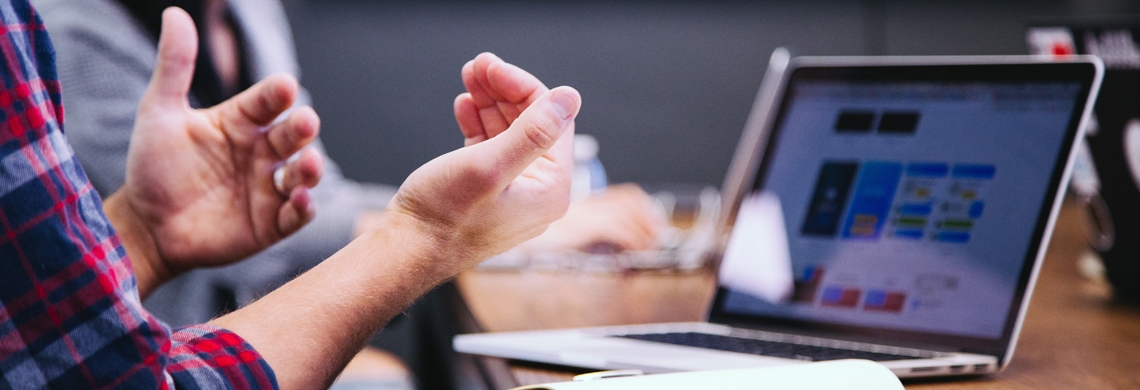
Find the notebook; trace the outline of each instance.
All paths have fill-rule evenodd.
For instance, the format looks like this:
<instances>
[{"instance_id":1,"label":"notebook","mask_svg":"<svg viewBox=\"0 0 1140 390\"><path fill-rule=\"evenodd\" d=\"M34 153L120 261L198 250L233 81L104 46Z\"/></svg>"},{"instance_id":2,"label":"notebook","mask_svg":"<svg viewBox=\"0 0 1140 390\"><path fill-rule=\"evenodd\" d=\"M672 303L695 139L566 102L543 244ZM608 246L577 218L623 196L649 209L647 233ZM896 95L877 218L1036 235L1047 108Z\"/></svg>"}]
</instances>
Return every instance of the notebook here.
<instances>
[{"instance_id":1,"label":"notebook","mask_svg":"<svg viewBox=\"0 0 1140 390\"><path fill-rule=\"evenodd\" d=\"M894 374L881 365L865 360L836 360L824 362L786 366L704 371L651 375L640 375L582 380L581 376L570 382L552 383L519 387L512 390L690 390L694 389L773 390L904 390L903 386ZM600 374L611 374L616 371L607 371Z\"/></svg>"},{"instance_id":2,"label":"notebook","mask_svg":"<svg viewBox=\"0 0 1140 390\"><path fill-rule=\"evenodd\" d=\"M721 191L727 200L721 226L725 241L718 246L719 284L706 322L458 335L452 344L459 352L594 369L640 369L648 373L756 367L844 359L867 359L881 363L901 378L994 373L1009 363L1072 166L1076 139L1081 136L1103 74L1103 64L1095 57L1074 56L1061 62L1031 57L788 57L785 51L775 52Z\"/></svg>"}]
</instances>

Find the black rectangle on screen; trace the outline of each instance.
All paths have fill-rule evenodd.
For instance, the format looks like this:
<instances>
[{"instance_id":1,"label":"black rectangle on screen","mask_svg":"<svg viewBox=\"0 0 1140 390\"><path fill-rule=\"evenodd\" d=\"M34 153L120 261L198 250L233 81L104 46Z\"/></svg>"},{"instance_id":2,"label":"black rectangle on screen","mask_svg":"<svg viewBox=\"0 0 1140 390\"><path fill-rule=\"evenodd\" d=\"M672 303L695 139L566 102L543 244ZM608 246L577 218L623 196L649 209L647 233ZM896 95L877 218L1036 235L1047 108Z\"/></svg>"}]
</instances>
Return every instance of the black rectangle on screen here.
<instances>
[{"instance_id":1,"label":"black rectangle on screen","mask_svg":"<svg viewBox=\"0 0 1140 390\"><path fill-rule=\"evenodd\" d=\"M875 116L874 111L841 111L839 114L835 124L835 130L838 132L844 132L861 133L870 132Z\"/></svg>"},{"instance_id":2,"label":"black rectangle on screen","mask_svg":"<svg viewBox=\"0 0 1140 390\"><path fill-rule=\"evenodd\" d=\"M914 134L921 115L917 112L884 112L879 123L878 130L880 133L901 134Z\"/></svg>"}]
</instances>

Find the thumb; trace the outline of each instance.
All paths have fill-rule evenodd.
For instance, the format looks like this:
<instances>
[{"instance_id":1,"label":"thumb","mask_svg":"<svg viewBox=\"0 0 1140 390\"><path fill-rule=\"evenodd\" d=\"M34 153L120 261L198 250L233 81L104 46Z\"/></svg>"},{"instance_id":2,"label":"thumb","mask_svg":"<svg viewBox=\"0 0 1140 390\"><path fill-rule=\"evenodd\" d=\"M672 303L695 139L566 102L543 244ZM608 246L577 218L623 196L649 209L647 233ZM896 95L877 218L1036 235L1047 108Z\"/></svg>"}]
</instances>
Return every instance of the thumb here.
<instances>
[{"instance_id":1,"label":"thumb","mask_svg":"<svg viewBox=\"0 0 1140 390\"><path fill-rule=\"evenodd\" d=\"M490 161L495 170L502 173L506 183L514 179L528 166L553 147L572 126L574 119L578 113L581 105L581 97L574 88L563 86L548 91L531 104L511 125L508 129L493 138L472 146L482 148L482 154L491 156Z\"/></svg>"},{"instance_id":2,"label":"thumb","mask_svg":"<svg viewBox=\"0 0 1140 390\"><path fill-rule=\"evenodd\" d=\"M168 7L162 15L162 25L155 68L144 99L144 103L165 105L172 104L185 104L193 77L198 47L198 36L193 20L187 12L177 7Z\"/></svg>"}]
</instances>

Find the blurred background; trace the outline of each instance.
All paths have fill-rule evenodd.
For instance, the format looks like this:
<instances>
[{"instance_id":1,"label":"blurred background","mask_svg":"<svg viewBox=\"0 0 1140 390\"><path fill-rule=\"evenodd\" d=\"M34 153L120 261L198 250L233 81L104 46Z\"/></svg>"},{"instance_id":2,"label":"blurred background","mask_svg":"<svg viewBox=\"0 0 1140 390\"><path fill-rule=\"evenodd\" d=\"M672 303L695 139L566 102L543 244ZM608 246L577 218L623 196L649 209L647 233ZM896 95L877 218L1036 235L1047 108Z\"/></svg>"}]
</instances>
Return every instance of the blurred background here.
<instances>
[{"instance_id":1,"label":"blurred background","mask_svg":"<svg viewBox=\"0 0 1140 390\"><path fill-rule=\"evenodd\" d=\"M707 1L469 1L285 0L293 28L303 72L301 82L309 89L323 121L322 136L331 155L351 179L398 184L418 166L463 144L452 115L452 99L464 90L458 74L463 64L481 51L490 51L538 76L549 85L571 85L581 91L585 102L577 123L579 132L595 135L611 182L721 184L759 84L768 56L777 46L787 46L800 55L910 55L1027 54L1023 31L1032 22L1058 17L1140 14L1140 0L969 0L935 1L891 0Z\"/></svg>"}]
</instances>

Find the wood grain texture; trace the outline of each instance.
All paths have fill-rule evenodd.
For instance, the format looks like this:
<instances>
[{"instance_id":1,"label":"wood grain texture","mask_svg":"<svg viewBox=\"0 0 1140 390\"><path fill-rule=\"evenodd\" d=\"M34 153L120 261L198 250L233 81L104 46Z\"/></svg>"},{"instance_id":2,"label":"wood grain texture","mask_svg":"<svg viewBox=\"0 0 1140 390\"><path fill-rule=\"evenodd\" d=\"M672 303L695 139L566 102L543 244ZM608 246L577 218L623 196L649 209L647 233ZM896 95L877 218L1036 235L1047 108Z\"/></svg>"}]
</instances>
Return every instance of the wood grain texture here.
<instances>
[{"instance_id":1,"label":"wood grain texture","mask_svg":"<svg viewBox=\"0 0 1140 390\"><path fill-rule=\"evenodd\" d=\"M1034 292L1014 358L1006 370L994 375L968 378L905 381L907 389L1140 389L1140 307L1116 303L1111 298L1111 289L1105 282L1083 276L1076 265L1085 249L1083 218L1072 204L1065 204ZM467 303L485 330L503 331L699 320L703 317L715 288L713 272L706 270L686 273L645 272L621 274L533 272L467 272L457 280ZM520 385L571 379L574 370L515 362L509 367Z\"/></svg>"}]
</instances>

